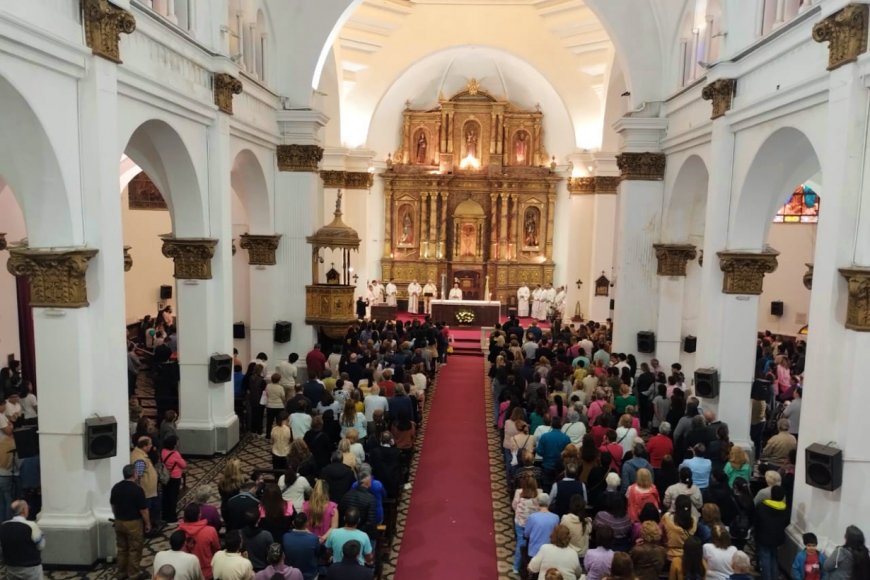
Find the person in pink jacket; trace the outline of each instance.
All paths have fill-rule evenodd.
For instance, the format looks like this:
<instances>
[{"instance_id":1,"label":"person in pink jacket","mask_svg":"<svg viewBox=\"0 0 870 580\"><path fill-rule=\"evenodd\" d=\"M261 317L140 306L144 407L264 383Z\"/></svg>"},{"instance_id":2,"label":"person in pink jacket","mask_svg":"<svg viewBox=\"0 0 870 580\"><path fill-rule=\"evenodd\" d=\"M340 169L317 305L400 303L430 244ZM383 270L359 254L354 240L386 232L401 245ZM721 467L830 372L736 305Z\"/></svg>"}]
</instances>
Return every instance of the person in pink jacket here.
<instances>
[{"instance_id":1,"label":"person in pink jacket","mask_svg":"<svg viewBox=\"0 0 870 580\"><path fill-rule=\"evenodd\" d=\"M160 456L162 462L170 475L170 481L163 487L162 508L163 521L167 523L177 523L177 502L182 484L182 480L187 464L185 460L177 449L178 437L174 435L168 435L164 441Z\"/></svg>"}]
</instances>

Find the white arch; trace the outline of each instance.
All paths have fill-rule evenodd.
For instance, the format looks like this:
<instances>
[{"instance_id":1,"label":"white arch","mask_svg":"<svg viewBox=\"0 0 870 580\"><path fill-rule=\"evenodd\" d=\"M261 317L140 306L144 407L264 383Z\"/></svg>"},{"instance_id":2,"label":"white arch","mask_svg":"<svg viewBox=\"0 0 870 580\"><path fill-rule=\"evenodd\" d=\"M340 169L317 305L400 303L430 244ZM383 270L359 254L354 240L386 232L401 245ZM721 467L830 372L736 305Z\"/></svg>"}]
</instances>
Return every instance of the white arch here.
<instances>
[{"instance_id":1,"label":"white arch","mask_svg":"<svg viewBox=\"0 0 870 580\"><path fill-rule=\"evenodd\" d=\"M243 149L235 156L231 173L231 185L244 207L247 214L250 233L259 234L271 234L274 230L272 219L269 190L262 165L256 155L249 149Z\"/></svg>"},{"instance_id":2,"label":"white arch","mask_svg":"<svg viewBox=\"0 0 870 580\"><path fill-rule=\"evenodd\" d=\"M667 204L662 231L664 242L686 242L691 235L697 232L703 232L703 228L709 181L709 173L705 163L699 155L693 154L686 159L680 167L673 184L670 197Z\"/></svg>"}]
</instances>

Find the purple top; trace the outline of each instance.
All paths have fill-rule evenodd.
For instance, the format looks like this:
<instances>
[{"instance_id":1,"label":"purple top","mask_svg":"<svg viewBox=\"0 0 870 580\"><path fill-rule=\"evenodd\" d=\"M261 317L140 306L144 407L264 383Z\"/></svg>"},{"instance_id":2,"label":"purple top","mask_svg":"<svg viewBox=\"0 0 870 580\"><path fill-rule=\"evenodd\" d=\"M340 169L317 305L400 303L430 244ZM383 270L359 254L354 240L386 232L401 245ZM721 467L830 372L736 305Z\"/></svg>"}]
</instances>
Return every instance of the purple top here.
<instances>
[{"instance_id":1,"label":"purple top","mask_svg":"<svg viewBox=\"0 0 870 580\"><path fill-rule=\"evenodd\" d=\"M254 576L254 580L270 580L274 574L282 574L286 580L303 580L303 576L300 570L286 565L282 563L275 565L271 565L259 572Z\"/></svg>"},{"instance_id":2,"label":"purple top","mask_svg":"<svg viewBox=\"0 0 870 580\"><path fill-rule=\"evenodd\" d=\"M207 520L208 525L214 528L216 532L220 532L222 526L222 522L220 514L217 508L209 504L201 504L200 509L200 518Z\"/></svg>"},{"instance_id":3,"label":"purple top","mask_svg":"<svg viewBox=\"0 0 870 580\"><path fill-rule=\"evenodd\" d=\"M584 565L587 571L587 580L600 580L610 574L612 561L614 556L614 551L598 547L597 548L588 550L584 559Z\"/></svg>"}]
</instances>

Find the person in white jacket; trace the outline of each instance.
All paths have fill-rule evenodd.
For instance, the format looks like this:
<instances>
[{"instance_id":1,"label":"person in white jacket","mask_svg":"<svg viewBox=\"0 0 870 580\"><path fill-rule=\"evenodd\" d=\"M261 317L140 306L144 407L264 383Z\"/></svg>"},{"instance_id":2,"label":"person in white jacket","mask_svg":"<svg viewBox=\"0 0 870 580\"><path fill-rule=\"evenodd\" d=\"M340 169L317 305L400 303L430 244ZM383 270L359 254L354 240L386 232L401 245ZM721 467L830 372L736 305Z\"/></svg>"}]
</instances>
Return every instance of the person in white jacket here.
<instances>
[{"instance_id":1,"label":"person in white jacket","mask_svg":"<svg viewBox=\"0 0 870 580\"><path fill-rule=\"evenodd\" d=\"M563 580L576 580L582 575L582 570L576 551L570 547L570 531L568 527L560 524L554 528L550 538L551 543L543 545L535 556L530 561L528 567L529 572L538 573L544 573L553 568L557 569L562 575Z\"/></svg>"}]
</instances>

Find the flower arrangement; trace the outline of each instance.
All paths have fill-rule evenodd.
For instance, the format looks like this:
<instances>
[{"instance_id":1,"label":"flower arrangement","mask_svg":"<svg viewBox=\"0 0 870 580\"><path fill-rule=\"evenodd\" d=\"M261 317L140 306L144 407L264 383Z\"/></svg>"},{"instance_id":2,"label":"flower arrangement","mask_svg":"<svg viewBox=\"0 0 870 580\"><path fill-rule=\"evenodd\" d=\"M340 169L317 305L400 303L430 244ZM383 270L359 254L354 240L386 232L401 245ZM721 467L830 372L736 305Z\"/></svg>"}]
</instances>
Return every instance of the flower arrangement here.
<instances>
[{"instance_id":1,"label":"flower arrangement","mask_svg":"<svg viewBox=\"0 0 870 580\"><path fill-rule=\"evenodd\" d=\"M475 313L470 310L464 309L456 312L455 317L456 321L460 324L469 324L473 322L475 318Z\"/></svg>"}]
</instances>

